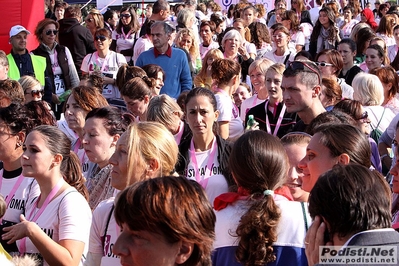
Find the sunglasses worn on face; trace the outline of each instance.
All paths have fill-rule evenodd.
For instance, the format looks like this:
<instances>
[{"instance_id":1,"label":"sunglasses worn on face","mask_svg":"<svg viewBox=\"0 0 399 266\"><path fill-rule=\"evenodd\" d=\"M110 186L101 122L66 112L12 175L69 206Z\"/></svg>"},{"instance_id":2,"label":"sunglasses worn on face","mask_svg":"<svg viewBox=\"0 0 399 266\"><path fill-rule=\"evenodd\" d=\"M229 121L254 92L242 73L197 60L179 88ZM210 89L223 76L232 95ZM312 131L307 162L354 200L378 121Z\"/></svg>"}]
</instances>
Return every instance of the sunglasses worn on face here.
<instances>
[{"instance_id":1,"label":"sunglasses worn on face","mask_svg":"<svg viewBox=\"0 0 399 266\"><path fill-rule=\"evenodd\" d=\"M329 63L323 62L316 62L314 63L318 66L324 67L328 66L332 66L334 65Z\"/></svg>"},{"instance_id":2,"label":"sunglasses worn on face","mask_svg":"<svg viewBox=\"0 0 399 266\"><path fill-rule=\"evenodd\" d=\"M47 35L52 35L50 34L57 35L58 31L59 30L48 30L44 33Z\"/></svg>"},{"instance_id":3,"label":"sunglasses worn on face","mask_svg":"<svg viewBox=\"0 0 399 266\"><path fill-rule=\"evenodd\" d=\"M32 97L40 97L40 93L42 96L44 92L43 88L42 90L32 90L31 92L25 93L25 95L30 94L31 94Z\"/></svg>"},{"instance_id":4,"label":"sunglasses worn on face","mask_svg":"<svg viewBox=\"0 0 399 266\"><path fill-rule=\"evenodd\" d=\"M368 119L368 113L366 110L361 116L359 119L356 120L363 120Z\"/></svg>"},{"instance_id":5,"label":"sunglasses worn on face","mask_svg":"<svg viewBox=\"0 0 399 266\"><path fill-rule=\"evenodd\" d=\"M309 71L317 75L318 79L318 85L322 84L321 83L321 80L319 72L316 70L317 66L315 66L313 67L314 62L309 62L309 63L301 61L293 61L295 62L291 62L288 67L287 70L290 68L294 72L298 70L306 71L310 72Z\"/></svg>"},{"instance_id":6,"label":"sunglasses worn on face","mask_svg":"<svg viewBox=\"0 0 399 266\"><path fill-rule=\"evenodd\" d=\"M93 22L95 20L92 18L88 18L84 21L89 22Z\"/></svg>"},{"instance_id":7,"label":"sunglasses worn on face","mask_svg":"<svg viewBox=\"0 0 399 266\"><path fill-rule=\"evenodd\" d=\"M129 18L132 16L129 14L121 14L120 17L123 18Z\"/></svg>"},{"instance_id":8,"label":"sunglasses worn on face","mask_svg":"<svg viewBox=\"0 0 399 266\"><path fill-rule=\"evenodd\" d=\"M102 42L106 40L107 38L105 36L101 35L97 35L96 37L95 35L95 39L96 41L100 40Z\"/></svg>"}]
</instances>

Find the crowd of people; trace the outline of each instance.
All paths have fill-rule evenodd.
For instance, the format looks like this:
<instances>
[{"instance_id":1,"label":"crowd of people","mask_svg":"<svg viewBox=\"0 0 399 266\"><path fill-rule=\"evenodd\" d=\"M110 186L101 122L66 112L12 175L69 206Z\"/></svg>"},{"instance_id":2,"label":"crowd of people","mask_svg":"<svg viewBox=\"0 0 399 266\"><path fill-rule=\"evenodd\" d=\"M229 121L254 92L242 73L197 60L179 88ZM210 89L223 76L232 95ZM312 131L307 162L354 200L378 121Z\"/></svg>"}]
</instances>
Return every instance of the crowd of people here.
<instances>
[{"instance_id":1,"label":"crowd of people","mask_svg":"<svg viewBox=\"0 0 399 266\"><path fill-rule=\"evenodd\" d=\"M321 263L319 248L323 246L390 246L399 247L399 111L399 6L375 1L373 11L369 2L363 8L358 0L325 1L316 0L316 6L310 7L302 0L275 0L273 10L242 0L223 11L216 2L198 3L192 0L172 6L165 0L159 0L141 9L130 6L104 12L91 8L83 18L81 7L58 0L46 0L45 18L30 30L19 24L12 27L9 34L10 53L0 52L0 265L7 265L74 265L216 265L316 265ZM28 34L34 34L39 46L31 51L26 50ZM393 258L399 264L398 251Z\"/></svg>"}]
</instances>

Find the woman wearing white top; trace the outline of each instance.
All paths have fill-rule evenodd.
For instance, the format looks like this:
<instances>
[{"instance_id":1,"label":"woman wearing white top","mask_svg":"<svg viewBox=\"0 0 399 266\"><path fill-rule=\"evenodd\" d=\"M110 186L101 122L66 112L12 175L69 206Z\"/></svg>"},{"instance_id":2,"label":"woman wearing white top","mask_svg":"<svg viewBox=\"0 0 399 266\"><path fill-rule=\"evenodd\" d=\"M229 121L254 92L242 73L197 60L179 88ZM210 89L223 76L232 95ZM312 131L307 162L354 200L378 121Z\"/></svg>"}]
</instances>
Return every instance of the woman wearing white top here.
<instances>
[{"instance_id":1,"label":"woman wearing white top","mask_svg":"<svg viewBox=\"0 0 399 266\"><path fill-rule=\"evenodd\" d=\"M371 121L370 125L372 129L377 129L384 132L392 120L396 115L388 108L381 106L384 101L384 89L382 84L378 77L374 75L366 73L358 73L354 79L352 85L354 89L354 100L360 101L364 107L364 110L368 112L368 116Z\"/></svg>"},{"instance_id":2,"label":"woman wearing white top","mask_svg":"<svg viewBox=\"0 0 399 266\"><path fill-rule=\"evenodd\" d=\"M338 25L338 26L340 29L340 34L341 38L350 38L350 37L353 27L359 22L351 17L353 17L354 10L352 6L346 6L343 8L343 12L344 18Z\"/></svg>"},{"instance_id":3,"label":"woman wearing white top","mask_svg":"<svg viewBox=\"0 0 399 266\"><path fill-rule=\"evenodd\" d=\"M240 117L242 121L245 121L246 113L253 107L263 102L267 99L268 95L268 91L266 87L266 73L268 69L273 63L271 60L265 59L260 59L255 61L250 65L249 69L249 73L251 81L252 86L254 91L252 96L242 102L240 110Z\"/></svg>"},{"instance_id":4,"label":"woman wearing white top","mask_svg":"<svg viewBox=\"0 0 399 266\"><path fill-rule=\"evenodd\" d=\"M89 238L88 232L91 222L91 211L87 202L88 194L84 184L84 180L77 155L70 149L71 143L68 137L56 127L46 125L37 127L28 134L24 146L24 152L22 156L22 175L31 176L38 182L41 193L39 197L27 203L25 214L20 216L21 222L5 229L4 239L8 239L10 243L17 241L18 247L21 254L29 253L39 255L43 260L43 265L81 265L87 251L87 245Z\"/></svg>"},{"instance_id":5,"label":"woman wearing white top","mask_svg":"<svg viewBox=\"0 0 399 266\"><path fill-rule=\"evenodd\" d=\"M111 185L116 189L121 191L129 186L142 181L156 177L173 175L175 166L178 158L178 147L171 133L161 124L154 122L141 122L132 124L122 136L118 140L115 152L111 157L109 161L113 166L111 174ZM121 233L121 229L117 224L114 217L114 206L115 198L113 197L100 203L93 213L93 219L90 231L90 240L88 257L85 265L91 266L108 265L120 265L120 258L115 255L112 248Z\"/></svg>"},{"instance_id":6,"label":"woman wearing white top","mask_svg":"<svg viewBox=\"0 0 399 266\"><path fill-rule=\"evenodd\" d=\"M129 62L129 65L133 65L132 57L133 55L133 48L135 41L137 38L135 37L140 28L140 26L135 10L131 7L123 7L120 11L120 20L116 28L112 33L112 43L110 49L125 56L126 62Z\"/></svg>"},{"instance_id":7,"label":"woman wearing white top","mask_svg":"<svg viewBox=\"0 0 399 266\"><path fill-rule=\"evenodd\" d=\"M245 47L246 51L250 56L251 58L255 59L256 55L256 48L254 44L247 41L251 39L250 35L250 31L248 27L244 25L246 24L245 23L243 19L238 18L234 20L233 25L234 29L236 29L241 35L243 39L243 43L242 43Z\"/></svg>"},{"instance_id":8,"label":"woman wearing white top","mask_svg":"<svg viewBox=\"0 0 399 266\"><path fill-rule=\"evenodd\" d=\"M110 46L112 41L111 37L111 33L108 29L103 28L96 30L94 37L94 43L97 51L91 54L86 55L82 62L81 69L83 75L89 75L94 73L99 75L103 77L103 89L102 93L105 98L110 99L120 98L120 94L115 81L116 75L120 66L127 63L125 58L123 55L110 50Z\"/></svg>"},{"instance_id":9,"label":"woman wearing white top","mask_svg":"<svg viewBox=\"0 0 399 266\"><path fill-rule=\"evenodd\" d=\"M239 137L243 132L242 120L240 118L238 108L234 104L232 100L232 95L236 90L240 83L240 76L241 68L239 64L235 61L227 59L216 59L212 64L212 77L217 87L215 93L215 95L219 112L218 123L220 136L225 139L234 139Z\"/></svg>"},{"instance_id":10,"label":"woman wearing white top","mask_svg":"<svg viewBox=\"0 0 399 266\"><path fill-rule=\"evenodd\" d=\"M264 54L263 57L268 59L275 63L281 63L286 65L290 62L294 61L294 59L296 52L289 49L289 43L291 38L289 30L281 24L275 24L272 28L272 40L275 45L275 50L271 51Z\"/></svg>"},{"instance_id":11,"label":"woman wearing white top","mask_svg":"<svg viewBox=\"0 0 399 266\"><path fill-rule=\"evenodd\" d=\"M199 46L199 50L201 57L201 59L203 59L209 50L219 48L219 44L217 42L213 41L213 34L214 36L216 30L216 26L214 22L210 21L202 21L200 27L200 31L199 33L202 40L202 42Z\"/></svg>"},{"instance_id":12,"label":"woman wearing white top","mask_svg":"<svg viewBox=\"0 0 399 266\"><path fill-rule=\"evenodd\" d=\"M290 44L292 44L294 49L294 51L298 52L302 50L304 48L305 44L305 37L304 33L300 30L300 25L297 13L293 10L288 10L283 13L281 17L282 21L281 23L290 31Z\"/></svg>"}]
</instances>

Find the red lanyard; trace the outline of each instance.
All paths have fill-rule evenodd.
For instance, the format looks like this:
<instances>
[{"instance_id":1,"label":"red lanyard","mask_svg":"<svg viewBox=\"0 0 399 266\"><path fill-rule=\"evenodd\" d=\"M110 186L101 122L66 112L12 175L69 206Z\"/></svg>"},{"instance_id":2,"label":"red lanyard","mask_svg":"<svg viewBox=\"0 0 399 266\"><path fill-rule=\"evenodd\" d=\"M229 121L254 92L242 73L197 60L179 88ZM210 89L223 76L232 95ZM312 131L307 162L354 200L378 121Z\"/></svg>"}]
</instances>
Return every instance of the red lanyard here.
<instances>
[{"instance_id":1,"label":"red lanyard","mask_svg":"<svg viewBox=\"0 0 399 266\"><path fill-rule=\"evenodd\" d=\"M195 171L195 177L197 182L201 184L204 189L206 188L208 181L209 178L212 174L212 166L217 149L216 137L214 137L207 162L203 179L201 179L199 171L199 167L196 158L195 149L193 139L191 140L190 149L190 159L193 165L193 167ZM206 172L209 171L208 175L207 176Z\"/></svg>"},{"instance_id":2,"label":"red lanyard","mask_svg":"<svg viewBox=\"0 0 399 266\"><path fill-rule=\"evenodd\" d=\"M285 113L286 107L284 103L281 111L277 122L273 133L274 136L277 136L277 133L281 125L283 117ZM268 105L269 101L267 101L265 105L266 117L266 125L267 133L272 134L271 129L271 128L267 113L268 111ZM273 108L277 109L278 105L278 104ZM275 111L276 113L276 110Z\"/></svg>"},{"instance_id":3,"label":"red lanyard","mask_svg":"<svg viewBox=\"0 0 399 266\"><path fill-rule=\"evenodd\" d=\"M50 202L55 196L61 188L65 182L63 178L61 177L57 184L52 189L49 194L46 198L43 204L40 208L36 214L34 214L35 209L37 208L37 204L40 199L41 195L39 195L39 196L32 207L32 209L27 219L28 220L32 222L36 222L37 220L44 211ZM22 239L21 240L19 244L19 250L22 255L26 252L26 237Z\"/></svg>"}]
</instances>

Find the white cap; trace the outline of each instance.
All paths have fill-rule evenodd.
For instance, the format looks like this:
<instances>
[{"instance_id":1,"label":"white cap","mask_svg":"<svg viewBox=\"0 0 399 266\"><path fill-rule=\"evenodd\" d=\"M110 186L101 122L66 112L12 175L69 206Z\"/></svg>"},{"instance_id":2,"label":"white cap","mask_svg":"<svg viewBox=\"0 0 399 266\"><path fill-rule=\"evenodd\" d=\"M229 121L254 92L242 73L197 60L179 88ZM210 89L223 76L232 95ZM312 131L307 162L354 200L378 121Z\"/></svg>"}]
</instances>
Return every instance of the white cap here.
<instances>
[{"instance_id":1,"label":"white cap","mask_svg":"<svg viewBox=\"0 0 399 266\"><path fill-rule=\"evenodd\" d=\"M27 34L31 34L30 33L29 31L25 29L26 28L20 25L16 25L12 27L10 31L10 38L18 34L23 31L27 33Z\"/></svg>"}]
</instances>

